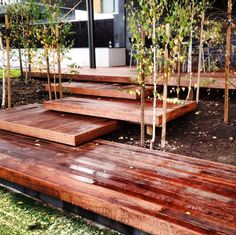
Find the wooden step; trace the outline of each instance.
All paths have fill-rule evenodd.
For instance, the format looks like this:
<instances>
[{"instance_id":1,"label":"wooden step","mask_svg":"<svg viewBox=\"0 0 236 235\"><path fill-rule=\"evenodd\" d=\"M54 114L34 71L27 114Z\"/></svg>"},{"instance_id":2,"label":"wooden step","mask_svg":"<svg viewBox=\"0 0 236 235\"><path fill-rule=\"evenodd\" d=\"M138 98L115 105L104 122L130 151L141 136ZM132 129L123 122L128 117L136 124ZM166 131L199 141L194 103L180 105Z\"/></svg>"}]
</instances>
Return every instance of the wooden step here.
<instances>
[{"instance_id":1,"label":"wooden step","mask_svg":"<svg viewBox=\"0 0 236 235\"><path fill-rule=\"evenodd\" d=\"M4 132L0 132L0 178L13 182L30 189L56 198L87 210L134 227L147 233L161 235L207 235L211 234L218 235L236 235L236 167L187 157L164 152L155 151L101 140L95 141L76 148L58 144L40 141L40 146L36 147L34 139L9 134Z\"/></svg>"},{"instance_id":2,"label":"wooden step","mask_svg":"<svg viewBox=\"0 0 236 235\"><path fill-rule=\"evenodd\" d=\"M116 121L99 118L90 117L86 116L76 115L51 111L47 111L41 106L36 104L34 105L30 105L24 106L14 109L11 111L0 111L0 129L3 130L47 140L65 144L75 146L84 143L111 132L117 130L118 124Z\"/></svg>"},{"instance_id":3,"label":"wooden step","mask_svg":"<svg viewBox=\"0 0 236 235\"><path fill-rule=\"evenodd\" d=\"M111 83L91 82L64 82L63 84L62 82L62 87L63 93L66 93L82 95L94 96L105 97L115 98L132 99L140 99L140 86L136 85L132 85L118 84ZM153 94L153 87L151 86L147 86L146 88L145 97L152 96ZM55 89L58 93L59 89L59 85L57 84L53 84L51 85L51 89L54 93ZM47 84L46 87L47 92L49 87Z\"/></svg>"},{"instance_id":4,"label":"wooden step","mask_svg":"<svg viewBox=\"0 0 236 235\"><path fill-rule=\"evenodd\" d=\"M111 68L101 68L93 69L83 68L79 69L79 74L71 74L68 68L62 75L62 79L66 81L70 80L73 81L79 81L102 82L114 83L135 84L135 77L137 77L137 73L135 68L125 67L113 67ZM218 89L225 89L225 76L224 72L207 72L201 74L200 85L201 88ZM168 81L168 87L177 87L177 74L170 74ZM189 87L189 75L186 73L181 73L181 87ZM236 80L234 72L230 72L230 78L229 89L234 90L236 89ZM38 72L34 71L36 72L32 72L32 77L38 78L42 78L46 79L47 75L46 72ZM192 83L191 87L192 86L195 90L197 82L197 73L193 73ZM152 77L146 77L146 84L152 85L153 81ZM163 86L163 80L161 77L157 81L158 86ZM58 78L58 75L55 76ZM50 77L53 78L53 76Z\"/></svg>"},{"instance_id":5,"label":"wooden step","mask_svg":"<svg viewBox=\"0 0 236 235\"><path fill-rule=\"evenodd\" d=\"M116 83L130 84L134 84L135 83L135 79L131 76L127 75L126 76L122 76L115 74L101 74L97 73L97 69L94 74L94 71L91 75L91 73L87 74L86 72L84 73L75 74L69 73L62 73L61 75L63 80L68 81L76 81L95 82ZM36 71L31 73L31 76L35 78L41 78L46 79L47 77L47 73L45 72L36 72ZM58 79L58 74L56 74L56 78ZM51 79L53 79L53 75L51 75ZM25 76L25 71L24 74ZM131 74L134 75L136 74Z\"/></svg>"},{"instance_id":6,"label":"wooden step","mask_svg":"<svg viewBox=\"0 0 236 235\"><path fill-rule=\"evenodd\" d=\"M45 101L44 106L47 110L51 110L85 115L92 116L107 118L118 120L127 121L135 123L140 123L140 102L135 100L108 99L108 98L97 99L93 98L86 98L69 97L58 100L50 101ZM196 102L190 101L185 101L179 104L169 103L167 111L167 122L181 116L198 108ZM145 125L152 125L153 119L153 113L152 108L153 104L152 100L147 100L145 107ZM162 122L162 117L163 113L162 106L162 101L158 101L157 103L156 122L156 126L161 126Z\"/></svg>"}]
</instances>

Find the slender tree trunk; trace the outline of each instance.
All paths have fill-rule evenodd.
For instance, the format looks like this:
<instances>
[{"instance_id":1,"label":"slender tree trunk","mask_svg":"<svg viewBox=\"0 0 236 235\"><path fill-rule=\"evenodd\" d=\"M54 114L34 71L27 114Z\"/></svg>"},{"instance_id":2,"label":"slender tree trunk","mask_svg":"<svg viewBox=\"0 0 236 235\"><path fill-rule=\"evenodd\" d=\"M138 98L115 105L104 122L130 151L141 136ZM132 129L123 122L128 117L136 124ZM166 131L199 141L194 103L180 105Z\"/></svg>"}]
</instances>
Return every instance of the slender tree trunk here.
<instances>
[{"instance_id":1,"label":"slender tree trunk","mask_svg":"<svg viewBox=\"0 0 236 235\"><path fill-rule=\"evenodd\" d=\"M25 81L29 80L28 79L28 59L27 54L25 49L24 54L25 62L24 60L25 72Z\"/></svg>"},{"instance_id":2,"label":"slender tree trunk","mask_svg":"<svg viewBox=\"0 0 236 235\"><path fill-rule=\"evenodd\" d=\"M22 48L18 47L18 51L19 59L20 68L21 78L23 78L23 69L22 56L21 49Z\"/></svg>"},{"instance_id":3,"label":"slender tree trunk","mask_svg":"<svg viewBox=\"0 0 236 235\"><path fill-rule=\"evenodd\" d=\"M56 77L56 70L53 75L54 85L54 96L56 100L57 98L57 90Z\"/></svg>"},{"instance_id":4,"label":"slender tree trunk","mask_svg":"<svg viewBox=\"0 0 236 235\"><path fill-rule=\"evenodd\" d=\"M141 84L141 131L140 129L141 133L141 138L140 143L141 147L144 147L145 143L145 83L143 84Z\"/></svg>"},{"instance_id":5,"label":"slender tree trunk","mask_svg":"<svg viewBox=\"0 0 236 235\"><path fill-rule=\"evenodd\" d=\"M140 132L141 130L140 137L140 143L141 147L144 147L145 143L145 75L143 71L144 71L144 65L142 61L140 61L142 67L141 82L141 105L140 122ZM145 45L145 33L142 29L141 35L143 40L143 45Z\"/></svg>"},{"instance_id":6,"label":"slender tree trunk","mask_svg":"<svg viewBox=\"0 0 236 235\"><path fill-rule=\"evenodd\" d=\"M207 47L207 66L208 64L207 68L208 66L207 71L210 72L211 70L211 64L210 51L209 47Z\"/></svg>"},{"instance_id":7,"label":"slender tree trunk","mask_svg":"<svg viewBox=\"0 0 236 235\"><path fill-rule=\"evenodd\" d=\"M51 83L50 76L50 64L49 57L49 53L48 49L45 49L46 62L47 72L48 86L49 100L52 100Z\"/></svg>"},{"instance_id":8,"label":"slender tree trunk","mask_svg":"<svg viewBox=\"0 0 236 235\"><path fill-rule=\"evenodd\" d=\"M170 42L167 42L165 46L164 59L164 73L163 90L164 88L163 95L163 109L162 122L162 126L161 143L161 149L163 149L164 150L166 146L166 131L167 113L167 105L168 87L168 79L169 73L168 62L169 58L168 47L168 43ZM168 24L166 24L166 34L169 39L170 36L170 25Z\"/></svg>"},{"instance_id":9,"label":"slender tree trunk","mask_svg":"<svg viewBox=\"0 0 236 235\"><path fill-rule=\"evenodd\" d=\"M11 96L11 76L10 71L11 73L10 62L10 40L9 23L8 17L9 16L5 15L5 24L7 33L6 38L6 47L7 63L7 72L8 88L8 108L10 111L12 103Z\"/></svg>"},{"instance_id":10,"label":"slender tree trunk","mask_svg":"<svg viewBox=\"0 0 236 235\"><path fill-rule=\"evenodd\" d=\"M154 149L153 148L155 142L156 136L156 116L157 96L157 81L156 83L157 77L157 51L156 42L154 45L154 56L153 61L154 65L153 74L153 84L154 88L153 93L154 93L153 104L153 125L152 129L153 133L152 134L152 138L150 144L150 149ZM153 23L153 40L155 43L156 35L156 19L154 16Z\"/></svg>"},{"instance_id":11,"label":"slender tree trunk","mask_svg":"<svg viewBox=\"0 0 236 235\"><path fill-rule=\"evenodd\" d=\"M190 36L190 38L188 52L188 59L187 68L187 72L190 74L192 71L192 37L193 33L191 29Z\"/></svg>"},{"instance_id":12,"label":"slender tree trunk","mask_svg":"<svg viewBox=\"0 0 236 235\"><path fill-rule=\"evenodd\" d=\"M180 58L181 54L181 43L179 40L178 45L178 57L177 72L177 98L180 99L180 93L181 77L181 62Z\"/></svg>"},{"instance_id":13,"label":"slender tree trunk","mask_svg":"<svg viewBox=\"0 0 236 235\"><path fill-rule=\"evenodd\" d=\"M31 79L32 69L32 60L31 49L29 48L27 49L28 53L28 78Z\"/></svg>"},{"instance_id":14,"label":"slender tree trunk","mask_svg":"<svg viewBox=\"0 0 236 235\"><path fill-rule=\"evenodd\" d=\"M202 52L201 50L202 58L202 67L204 74L206 71L205 58L205 54L204 47L202 47Z\"/></svg>"},{"instance_id":15,"label":"slender tree trunk","mask_svg":"<svg viewBox=\"0 0 236 235\"><path fill-rule=\"evenodd\" d=\"M192 59L193 43L193 23L194 19L195 9L194 1L192 1L192 8L191 23L190 36L190 40L188 54L188 68L189 80L189 84L187 98L186 98L187 100L191 98L190 97L192 89Z\"/></svg>"},{"instance_id":16,"label":"slender tree trunk","mask_svg":"<svg viewBox=\"0 0 236 235\"><path fill-rule=\"evenodd\" d=\"M28 66L27 51L26 53L27 50L24 43L23 44L23 50L24 48L23 52L24 62L23 60L25 71L25 77L24 78L26 82L28 79ZM25 38L25 31L23 27L23 38Z\"/></svg>"},{"instance_id":17,"label":"slender tree trunk","mask_svg":"<svg viewBox=\"0 0 236 235\"><path fill-rule=\"evenodd\" d=\"M64 98L63 97L62 82L61 66L61 58L60 45L59 38L60 40L60 35L59 26L57 25L56 29L57 45L57 65L58 69L59 85L59 89L60 99Z\"/></svg>"},{"instance_id":18,"label":"slender tree trunk","mask_svg":"<svg viewBox=\"0 0 236 235\"><path fill-rule=\"evenodd\" d=\"M31 61L32 63L31 58L31 51L30 47L31 43L29 40L29 38L27 38L28 42L27 43L27 71L28 69L27 79L31 79ZM27 35L29 35L30 29L30 21L29 16L27 16L26 31Z\"/></svg>"},{"instance_id":19,"label":"slender tree trunk","mask_svg":"<svg viewBox=\"0 0 236 235\"><path fill-rule=\"evenodd\" d=\"M225 87L224 106L224 123L228 124L229 122L229 80L230 70L230 66L231 60L230 62L231 50L231 38L232 22L231 24L232 18L232 0L228 0L228 12L227 10L228 16L227 34L226 37L226 55L225 74Z\"/></svg>"},{"instance_id":20,"label":"slender tree trunk","mask_svg":"<svg viewBox=\"0 0 236 235\"><path fill-rule=\"evenodd\" d=\"M6 88L7 90L6 83L6 77L5 68L6 70L5 65L5 57L4 48L3 51L3 63L2 78L2 105L1 103L2 108L5 108L6 106L6 99L7 95Z\"/></svg>"},{"instance_id":21,"label":"slender tree trunk","mask_svg":"<svg viewBox=\"0 0 236 235\"><path fill-rule=\"evenodd\" d=\"M204 26L205 16L205 12L203 11L202 13L201 22L200 37L199 50L198 67L197 85L197 91L196 98L196 102L199 103L200 89L200 82L202 66L201 61L202 55L201 51L202 53L203 45L203 34Z\"/></svg>"},{"instance_id":22,"label":"slender tree trunk","mask_svg":"<svg viewBox=\"0 0 236 235\"><path fill-rule=\"evenodd\" d=\"M0 31L0 49L2 53L2 66L3 64L2 71L2 100L1 107L4 108L6 107L6 94L7 96L6 87L6 81L5 66L5 50L3 45L2 34Z\"/></svg>"}]
</instances>

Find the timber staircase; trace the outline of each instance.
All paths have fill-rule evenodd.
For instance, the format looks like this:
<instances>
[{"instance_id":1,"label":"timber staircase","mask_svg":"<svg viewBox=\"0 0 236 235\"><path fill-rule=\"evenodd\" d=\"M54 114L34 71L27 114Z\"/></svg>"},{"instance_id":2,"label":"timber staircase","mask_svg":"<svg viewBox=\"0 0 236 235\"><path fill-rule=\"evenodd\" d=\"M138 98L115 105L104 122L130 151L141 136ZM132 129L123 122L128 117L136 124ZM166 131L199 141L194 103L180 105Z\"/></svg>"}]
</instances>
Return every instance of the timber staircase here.
<instances>
[{"instance_id":1,"label":"timber staircase","mask_svg":"<svg viewBox=\"0 0 236 235\"><path fill-rule=\"evenodd\" d=\"M136 85L112 83L96 82L64 82L63 81L62 86L63 93L81 95L100 97L120 98L123 99L133 99L135 100L140 99L140 86ZM145 97L152 96L153 92L153 87L151 86L147 86L146 88ZM52 83L51 87L51 91L55 92L55 91L59 92L59 85L57 84L53 85ZM46 91L50 90L48 85L46 85L46 86Z\"/></svg>"},{"instance_id":2,"label":"timber staircase","mask_svg":"<svg viewBox=\"0 0 236 235\"><path fill-rule=\"evenodd\" d=\"M127 77L118 77L117 79L118 83L113 83L115 78L110 73L108 76L96 75L92 74L88 75L83 74L81 75L77 75L77 80L70 82L62 82L62 92L73 95L73 97L68 97L61 99L44 102L44 106L46 110L50 110L69 113L91 116L110 119L135 123L140 123L141 118L140 111L140 86L136 85L126 84L127 80ZM197 108L196 102L190 101L181 101L173 102L169 101L167 109L167 122L189 113ZM152 126L153 122L153 99L151 98L153 95L153 86L147 84L144 97L146 97L145 108L145 125ZM162 106L162 101L158 100L157 104L156 119L156 126L161 128L163 111ZM51 91L59 91L59 84L51 84ZM49 91L49 86L46 84L46 90Z\"/></svg>"},{"instance_id":3,"label":"timber staircase","mask_svg":"<svg viewBox=\"0 0 236 235\"><path fill-rule=\"evenodd\" d=\"M29 192L41 198L48 198L59 201L63 208L72 207L82 209L99 217L111 219L110 227L115 221L130 226L134 229L129 235L145 233L163 235L198 235L202 234L231 235L236 234L236 167L195 159L173 154L145 149L102 140L94 140L102 135L107 134L118 129L118 120L140 123L140 112L139 89L133 85L110 84L87 81L83 83L63 83L63 87L76 96L45 102L44 106L36 104L15 108L9 111L0 111L0 184L16 186L25 192ZM174 103L168 103L167 116L168 121L190 112L196 108L196 102L186 102ZM145 125L152 125L152 99L146 99ZM162 101L157 103L156 126L162 126ZM147 92L146 96L150 96L151 88ZM54 88L58 91L58 84Z\"/></svg>"},{"instance_id":4,"label":"timber staircase","mask_svg":"<svg viewBox=\"0 0 236 235\"><path fill-rule=\"evenodd\" d=\"M69 145L76 146L95 139L103 135L108 134L118 129L119 126L118 121L125 121L135 123L140 123L141 118L140 111L140 86L132 84L118 83L113 83L114 77L109 76L105 78L106 82L101 82L92 74L92 78L88 78L89 81L62 82L62 88L64 93L72 94L74 96L45 102L44 106L34 105L25 106L8 111L2 111L0 114L0 129L37 138ZM168 122L196 109L196 102L188 101L174 103L168 102L167 113L167 122ZM151 97L153 92L153 86L147 86L145 93L146 100L145 109L145 125L152 126L153 122L153 101ZM162 106L162 101L157 101L156 126L161 128L163 111ZM59 84L51 84L51 90L55 92L59 91ZM48 90L50 86L46 85L44 89ZM90 81L94 78L94 82Z\"/></svg>"}]
</instances>

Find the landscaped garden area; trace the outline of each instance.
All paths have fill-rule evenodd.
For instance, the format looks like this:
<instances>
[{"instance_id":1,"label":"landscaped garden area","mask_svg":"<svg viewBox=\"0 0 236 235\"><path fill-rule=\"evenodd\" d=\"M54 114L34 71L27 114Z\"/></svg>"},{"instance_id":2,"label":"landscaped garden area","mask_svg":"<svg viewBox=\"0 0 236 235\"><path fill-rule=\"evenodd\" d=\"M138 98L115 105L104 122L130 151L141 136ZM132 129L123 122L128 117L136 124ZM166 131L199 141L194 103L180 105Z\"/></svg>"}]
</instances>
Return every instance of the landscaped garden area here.
<instances>
[{"instance_id":1,"label":"landscaped garden area","mask_svg":"<svg viewBox=\"0 0 236 235\"><path fill-rule=\"evenodd\" d=\"M3 183L0 187L0 234L117 234L111 230L79 217L80 209L86 211L96 221L128 235L139 234L175 235L223 234L234 235L236 231L235 217L236 179L236 66L235 60L236 36L236 1L232 0L217 2L205 0L200 1L192 0L113 1L112 5L101 1L91 0L68 3L30 0L26 2L13 3L4 5L1 21L0 48L0 179ZM4 189L4 185L17 185L38 195L45 195L58 201L64 210L53 208L37 199ZM105 58L101 51L102 40L107 40L107 49L110 61L124 59L127 65L116 67L96 67L96 60ZM84 32L83 21L86 12L88 48L74 48L79 36L75 25ZM84 49L80 57L89 57L90 68L82 66L73 59ZM102 30L107 25L113 25L113 29L108 29L109 39L105 39L104 32L95 28L104 23ZM77 208L78 215L68 213L66 206ZM118 50L122 44L126 51Z\"/></svg>"},{"instance_id":2,"label":"landscaped garden area","mask_svg":"<svg viewBox=\"0 0 236 235\"><path fill-rule=\"evenodd\" d=\"M234 111L236 106L235 92L231 94L231 117L232 123L229 125L225 125L222 121L223 116L222 112L223 108L223 100L222 102L223 91L217 90L208 91L204 90L202 94L202 98L196 111L177 120L172 121L168 126L167 129L168 136L167 137L168 142L166 151L199 158L229 164L236 165L236 147L235 143L236 139L236 115ZM13 105L16 106L24 105L34 103L42 103L48 99L48 95L44 88L45 81L34 79L28 81L27 86L22 79L13 79ZM140 133L137 125L127 124L124 123L120 130L110 135L104 136L105 139L122 143L140 146ZM149 148L150 140L150 136L147 135L145 144L146 148ZM153 148L160 150L160 144L157 142ZM159 129L156 136L160 136L160 131Z\"/></svg>"}]
</instances>

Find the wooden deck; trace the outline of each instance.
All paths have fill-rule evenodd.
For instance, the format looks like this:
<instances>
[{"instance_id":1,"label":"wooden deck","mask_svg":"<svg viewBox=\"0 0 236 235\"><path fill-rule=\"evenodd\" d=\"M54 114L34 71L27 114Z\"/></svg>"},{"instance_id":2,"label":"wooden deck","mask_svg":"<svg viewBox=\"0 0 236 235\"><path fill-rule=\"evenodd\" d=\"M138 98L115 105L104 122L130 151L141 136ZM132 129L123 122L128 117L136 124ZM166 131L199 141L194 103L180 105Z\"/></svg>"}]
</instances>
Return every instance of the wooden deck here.
<instances>
[{"instance_id":1,"label":"wooden deck","mask_svg":"<svg viewBox=\"0 0 236 235\"><path fill-rule=\"evenodd\" d=\"M133 99L135 100L140 99L140 86L136 85L118 84L111 83L91 82L63 82L62 85L63 92L66 93L81 95L93 96L102 97L121 98L124 99ZM146 97L154 95L153 94L153 87L149 85L146 89ZM54 91L59 91L59 85L57 84L52 84L51 86L51 90ZM46 87L47 92L49 87L47 84Z\"/></svg>"},{"instance_id":2,"label":"wooden deck","mask_svg":"<svg viewBox=\"0 0 236 235\"><path fill-rule=\"evenodd\" d=\"M42 106L36 104L34 105L28 105L13 109L12 111L0 111L0 129L16 133L56 142L74 146L93 140L101 136L109 133L118 129L118 124L116 121L84 116L78 115L68 114L50 111L46 111Z\"/></svg>"},{"instance_id":3,"label":"wooden deck","mask_svg":"<svg viewBox=\"0 0 236 235\"><path fill-rule=\"evenodd\" d=\"M130 84L134 83L136 75L136 69L128 67L113 67L111 68L96 68L98 69L81 68L78 70L79 74L70 74L69 69L64 69L62 76L63 80L84 81L99 82L122 83ZM201 73L201 80L200 85L202 88L219 89L225 89L225 76L224 72L211 72L209 73ZM236 73L231 71L229 82L230 80L229 89L236 90ZM189 87L189 82L188 75L185 73L183 73L181 79L181 87ZM175 87L177 83L177 79L175 74L171 74L169 80L169 86ZM31 73L33 77L43 78L47 77L45 72L35 72ZM192 87L196 87L197 81L197 73L193 73ZM152 78L147 78L146 83L150 85L152 84ZM162 77L158 81L158 85L163 85Z\"/></svg>"},{"instance_id":4,"label":"wooden deck","mask_svg":"<svg viewBox=\"0 0 236 235\"><path fill-rule=\"evenodd\" d=\"M59 100L47 101L44 103L44 107L48 110L52 110L77 114L92 116L107 118L117 120L127 121L135 123L140 123L140 102L133 100L107 99L109 98L98 99L88 98L68 97ZM182 104L177 104L169 103L167 111L167 121L170 121L194 110L197 108L196 102L190 101L186 101ZM153 113L151 100L146 100L145 117L145 125L152 125ZM162 107L162 103L160 100L157 105L156 120L156 126L161 126L162 122L162 116L163 112Z\"/></svg>"},{"instance_id":5,"label":"wooden deck","mask_svg":"<svg viewBox=\"0 0 236 235\"><path fill-rule=\"evenodd\" d=\"M43 142L37 145L34 139L19 136L0 131L0 178L4 179L75 205L152 234L163 235L195 235L199 234L236 235L236 167L167 153L158 152L101 140L95 141L76 148L68 146Z\"/></svg>"}]
</instances>

